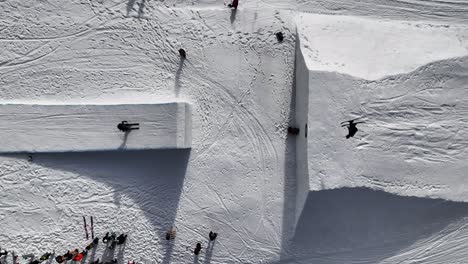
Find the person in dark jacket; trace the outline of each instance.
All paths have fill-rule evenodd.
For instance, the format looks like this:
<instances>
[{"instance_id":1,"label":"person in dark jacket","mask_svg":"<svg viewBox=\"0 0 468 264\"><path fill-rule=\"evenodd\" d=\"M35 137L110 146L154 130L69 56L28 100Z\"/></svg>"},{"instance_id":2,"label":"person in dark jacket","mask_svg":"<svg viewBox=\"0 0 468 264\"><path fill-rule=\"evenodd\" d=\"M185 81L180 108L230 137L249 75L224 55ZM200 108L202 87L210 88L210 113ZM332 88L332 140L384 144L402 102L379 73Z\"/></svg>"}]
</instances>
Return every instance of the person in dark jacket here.
<instances>
[{"instance_id":1,"label":"person in dark jacket","mask_svg":"<svg viewBox=\"0 0 468 264\"><path fill-rule=\"evenodd\" d=\"M210 230L209 237L210 241L214 241L216 239L217 235L218 234L213 232L211 231Z\"/></svg>"},{"instance_id":2,"label":"person in dark jacket","mask_svg":"<svg viewBox=\"0 0 468 264\"><path fill-rule=\"evenodd\" d=\"M201 248L201 243L197 243L195 249L194 248L194 253L195 255L199 255L200 252L202 247Z\"/></svg>"},{"instance_id":3,"label":"person in dark jacket","mask_svg":"<svg viewBox=\"0 0 468 264\"><path fill-rule=\"evenodd\" d=\"M279 42L282 42L284 39L284 34L282 32L279 32L275 33L276 37Z\"/></svg>"}]
</instances>

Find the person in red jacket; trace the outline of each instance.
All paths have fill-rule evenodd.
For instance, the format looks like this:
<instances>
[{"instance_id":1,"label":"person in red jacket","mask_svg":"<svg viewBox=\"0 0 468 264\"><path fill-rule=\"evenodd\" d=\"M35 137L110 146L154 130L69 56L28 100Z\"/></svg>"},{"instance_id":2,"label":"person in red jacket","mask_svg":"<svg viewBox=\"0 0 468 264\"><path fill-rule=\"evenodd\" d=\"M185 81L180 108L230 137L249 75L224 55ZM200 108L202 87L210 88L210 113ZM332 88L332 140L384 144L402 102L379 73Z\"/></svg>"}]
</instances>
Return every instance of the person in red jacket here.
<instances>
[{"instance_id":1,"label":"person in red jacket","mask_svg":"<svg viewBox=\"0 0 468 264\"><path fill-rule=\"evenodd\" d=\"M228 4L228 7L232 8L237 9L238 4L238 0L233 0L231 4Z\"/></svg>"},{"instance_id":2,"label":"person in red jacket","mask_svg":"<svg viewBox=\"0 0 468 264\"><path fill-rule=\"evenodd\" d=\"M73 258L73 262L74 261L78 262L82 260L83 256L83 254L81 253L76 254Z\"/></svg>"}]
</instances>

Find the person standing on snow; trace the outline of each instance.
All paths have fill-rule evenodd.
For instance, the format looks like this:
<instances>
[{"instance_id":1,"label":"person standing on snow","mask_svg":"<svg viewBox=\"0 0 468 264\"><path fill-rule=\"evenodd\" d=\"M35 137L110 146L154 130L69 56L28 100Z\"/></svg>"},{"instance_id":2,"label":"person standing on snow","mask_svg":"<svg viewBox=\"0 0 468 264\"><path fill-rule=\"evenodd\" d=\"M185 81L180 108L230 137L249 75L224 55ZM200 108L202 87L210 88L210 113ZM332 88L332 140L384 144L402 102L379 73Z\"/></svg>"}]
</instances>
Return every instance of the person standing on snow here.
<instances>
[{"instance_id":1,"label":"person standing on snow","mask_svg":"<svg viewBox=\"0 0 468 264\"><path fill-rule=\"evenodd\" d=\"M117 238L117 245L121 245L125 243L127 236L128 235L120 234Z\"/></svg>"},{"instance_id":2,"label":"person standing on snow","mask_svg":"<svg viewBox=\"0 0 468 264\"><path fill-rule=\"evenodd\" d=\"M228 7L232 8L237 9L238 4L238 0L234 0L230 3L232 4L228 4Z\"/></svg>"},{"instance_id":3,"label":"person standing on snow","mask_svg":"<svg viewBox=\"0 0 468 264\"><path fill-rule=\"evenodd\" d=\"M210 241L214 241L216 239L217 235L218 234L213 232L211 231L210 230L209 237Z\"/></svg>"},{"instance_id":4,"label":"person standing on snow","mask_svg":"<svg viewBox=\"0 0 468 264\"><path fill-rule=\"evenodd\" d=\"M186 52L182 47L180 50L179 48L179 53L182 59L186 59Z\"/></svg>"},{"instance_id":5,"label":"person standing on snow","mask_svg":"<svg viewBox=\"0 0 468 264\"><path fill-rule=\"evenodd\" d=\"M195 255L199 255L200 252L202 247L201 248L201 243L197 243L195 249L194 248L194 253Z\"/></svg>"}]
</instances>

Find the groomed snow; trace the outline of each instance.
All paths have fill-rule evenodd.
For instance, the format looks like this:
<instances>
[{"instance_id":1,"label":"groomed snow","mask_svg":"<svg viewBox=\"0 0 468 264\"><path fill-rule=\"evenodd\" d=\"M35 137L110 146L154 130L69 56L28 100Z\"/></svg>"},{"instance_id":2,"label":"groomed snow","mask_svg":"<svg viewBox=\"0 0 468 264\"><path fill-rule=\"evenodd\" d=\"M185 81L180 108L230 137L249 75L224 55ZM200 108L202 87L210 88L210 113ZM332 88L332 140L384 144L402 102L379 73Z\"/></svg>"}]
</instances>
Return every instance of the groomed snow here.
<instances>
[{"instance_id":1,"label":"groomed snow","mask_svg":"<svg viewBox=\"0 0 468 264\"><path fill-rule=\"evenodd\" d=\"M357 136L363 136L370 149L409 140L392 125L410 127L451 115L431 110L442 106L437 100L456 101L454 122L448 124L457 150L455 171L459 172L464 146L465 57L445 60L459 55L465 42L464 30L458 31L468 19L466 3L458 1L389 1L383 0L343 1L275 0L269 1L243 0L235 13L216 0L167 0L89 1L79 0L13 1L0 3L0 90L2 103L41 104L46 105L95 104L106 105L163 102L189 102L193 107L192 149L70 153L39 153L29 162L26 155L12 154L0 156L0 247L23 254L54 251L58 254L86 245L81 216L95 215L95 233L102 237L106 231L129 232L129 239L125 248L110 253L101 244L92 256L109 259L114 255L122 263L133 260L143 263L373 263L458 263L466 260L467 203L451 202L426 197L448 195L450 189L433 188L436 175L431 173L428 181L433 193L422 190L426 181L422 172L414 182L391 172L373 179L346 173L321 175L318 167L308 173L316 192L295 177L301 173L298 162L305 159L295 144L301 140L286 134L287 127L296 125L294 75L297 11L352 15L413 21L406 27L397 22L374 20L388 29L402 30L402 36L411 35L416 24L445 25L426 32L440 45L435 56L421 53L414 64L408 59L402 64L387 56L390 67L379 70L381 74L396 72L400 74L371 81L345 75L339 67L312 76L310 84L323 82L320 96L323 105L337 95L337 102L323 109L323 128L330 132L316 138L325 155L333 154L326 148L364 153L355 141L344 141L345 131L335 127L335 120L369 113L367 126L387 129L373 132L364 126ZM430 97L435 90L422 90L423 98L431 107L416 111L411 105L416 102L414 92L427 87L441 87L439 97ZM304 209L296 222L296 197L303 186L308 190ZM434 155L421 155L429 165L429 159L448 157L442 146L430 142ZM402 116L386 121L386 108L407 110L408 121ZM177 238L170 242L164 240L165 232L173 225L177 226ZM207 236L210 229L219 233L217 241L208 248ZM371 62L361 61L347 71L368 74L361 67ZM196 258L191 250L199 240L202 244L202 253ZM176 51L181 47L187 50L187 59L183 62ZM459 182L460 190L465 187L462 179L456 174L445 176ZM342 47L341 39L327 42L331 49ZM274 35L279 30L285 34L285 41L279 44ZM451 42L443 49L459 31L462 45ZM393 146L388 153L399 155L405 151ZM363 186L388 192L359 188L324 189ZM411 151L404 162L416 162ZM339 108L334 115L324 116L333 107ZM322 56L323 61L335 61L335 57ZM396 194L419 195L425 198L402 196ZM393 101L388 98L408 94ZM326 161L321 156L313 162ZM361 168L359 163L349 169Z\"/></svg>"},{"instance_id":2,"label":"groomed snow","mask_svg":"<svg viewBox=\"0 0 468 264\"><path fill-rule=\"evenodd\" d=\"M7 126L0 131L0 138L9 138L0 147L0 152L4 153L19 152L27 153L42 152L106 151L115 150L135 150L173 148L191 148L191 116L190 105L183 103L168 103L162 104L102 105L30 105L18 104L0 105L0 122ZM131 123L138 123L138 130L133 130L126 134L118 130L117 126L122 120Z\"/></svg>"},{"instance_id":3,"label":"groomed snow","mask_svg":"<svg viewBox=\"0 0 468 264\"><path fill-rule=\"evenodd\" d=\"M466 26L397 21L340 16L332 16L309 14L300 14L297 19L299 36L301 41L301 46L308 68L313 71L327 71L343 73L363 79L376 80L386 76L411 72L422 66L431 62L468 55L468 30Z\"/></svg>"}]
</instances>

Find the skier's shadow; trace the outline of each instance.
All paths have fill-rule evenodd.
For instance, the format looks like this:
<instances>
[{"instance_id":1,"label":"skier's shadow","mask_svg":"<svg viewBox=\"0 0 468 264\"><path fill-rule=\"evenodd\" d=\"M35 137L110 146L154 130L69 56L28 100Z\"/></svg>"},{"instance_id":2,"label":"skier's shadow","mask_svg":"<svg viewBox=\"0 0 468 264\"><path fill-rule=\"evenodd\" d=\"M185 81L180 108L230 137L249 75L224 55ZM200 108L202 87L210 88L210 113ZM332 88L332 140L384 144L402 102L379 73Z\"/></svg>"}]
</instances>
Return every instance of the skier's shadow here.
<instances>
[{"instance_id":1,"label":"skier's shadow","mask_svg":"<svg viewBox=\"0 0 468 264\"><path fill-rule=\"evenodd\" d=\"M85 260L80 263L83 264L84 264L88 256L89 255L89 262L88 262L89 264L93 262L94 260L97 247L100 244L96 245L92 248L92 249L90 254L89 254L88 253L84 259Z\"/></svg>"},{"instance_id":2,"label":"skier's shadow","mask_svg":"<svg viewBox=\"0 0 468 264\"><path fill-rule=\"evenodd\" d=\"M236 18L237 10L238 9L232 8L231 11L230 20L231 24L233 24Z\"/></svg>"},{"instance_id":3,"label":"skier's shadow","mask_svg":"<svg viewBox=\"0 0 468 264\"><path fill-rule=\"evenodd\" d=\"M193 264L198 264L199 262L199 255L195 255L194 253Z\"/></svg>"},{"instance_id":4,"label":"skier's shadow","mask_svg":"<svg viewBox=\"0 0 468 264\"><path fill-rule=\"evenodd\" d=\"M216 240L210 241L212 240L210 240L206 249L204 259L204 264L209 264L211 261L212 256L214 247L216 242Z\"/></svg>"},{"instance_id":5,"label":"skier's shadow","mask_svg":"<svg viewBox=\"0 0 468 264\"><path fill-rule=\"evenodd\" d=\"M118 263L123 263L125 250L127 241L125 241L125 243L119 246L118 250L117 257Z\"/></svg>"},{"instance_id":6,"label":"skier's shadow","mask_svg":"<svg viewBox=\"0 0 468 264\"><path fill-rule=\"evenodd\" d=\"M124 131L124 135L122 143L119 147L119 149L125 149L126 147L127 142L129 133L131 132L129 131L125 132Z\"/></svg>"},{"instance_id":7,"label":"skier's shadow","mask_svg":"<svg viewBox=\"0 0 468 264\"><path fill-rule=\"evenodd\" d=\"M116 248L115 246L111 248L110 249L110 244L112 243L107 242L105 246L106 247L103 253L102 257L102 261L103 263L110 262L114 259L115 252Z\"/></svg>"},{"instance_id":8,"label":"skier's shadow","mask_svg":"<svg viewBox=\"0 0 468 264\"><path fill-rule=\"evenodd\" d=\"M186 59L181 57L179 64L178 69L175 76L175 85L174 83L176 96L177 97L179 96L180 88L180 78L182 71L184 63Z\"/></svg>"}]
</instances>

